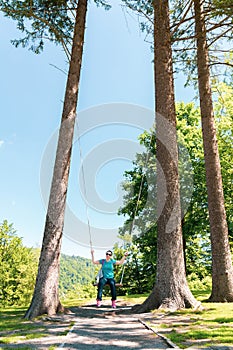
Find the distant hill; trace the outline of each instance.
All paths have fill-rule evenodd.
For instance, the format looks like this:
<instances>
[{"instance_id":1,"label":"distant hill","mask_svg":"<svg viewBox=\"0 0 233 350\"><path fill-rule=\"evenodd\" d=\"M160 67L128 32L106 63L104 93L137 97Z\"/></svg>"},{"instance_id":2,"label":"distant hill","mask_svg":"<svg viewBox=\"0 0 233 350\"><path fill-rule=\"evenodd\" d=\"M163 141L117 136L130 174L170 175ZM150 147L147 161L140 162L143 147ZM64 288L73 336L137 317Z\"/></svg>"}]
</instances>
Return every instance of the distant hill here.
<instances>
[{"instance_id":1,"label":"distant hill","mask_svg":"<svg viewBox=\"0 0 233 350\"><path fill-rule=\"evenodd\" d=\"M95 277L95 265L93 265L90 259L83 258L78 256L69 256L61 253L60 268L60 275L59 288L62 294L66 294L66 292L73 289L75 285L79 284L84 286L92 283Z\"/></svg>"}]
</instances>

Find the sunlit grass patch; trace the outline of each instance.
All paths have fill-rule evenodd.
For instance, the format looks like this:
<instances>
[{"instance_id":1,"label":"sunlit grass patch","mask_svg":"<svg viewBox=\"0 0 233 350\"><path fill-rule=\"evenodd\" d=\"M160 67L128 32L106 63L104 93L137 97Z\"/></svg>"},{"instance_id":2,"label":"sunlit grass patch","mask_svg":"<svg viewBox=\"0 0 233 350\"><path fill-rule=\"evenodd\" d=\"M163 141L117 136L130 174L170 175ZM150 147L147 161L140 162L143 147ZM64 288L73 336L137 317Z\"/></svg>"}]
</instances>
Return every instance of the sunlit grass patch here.
<instances>
[{"instance_id":1,"label":"sunlit grass patch","mask_svg":"<svg viewBox=\"0 0 233 350\"><path fill-rule=\"evenodd\" d=\"M26 311L26 308L15 308L11 307L13 308L1 309L0 310L0 343L8 343L12 341L12 340L17 341L17 338L21 335L29 334L33 334L32 331L36 331L39 332L43 331L43 328L38 329L38 326L33 323L32 321L24 320L23 317Z\"/></svg>"},{"instance_id":2,"label":"sunlit grass patch","mask_svg":"<svg viewBox=\"0 0 233 350\"><path fill-rule=\"evenodd\" d=\"M20 350L32 350L30 346L20 346ZM4 346L4 348L0 347L0 350L12 350L12 347ZM53 350L56 348L50 349L49 347L49 350Z\"/></svg>"},{"instance_id":3,"label":"sunlit grass patch","mask_svg":"<svg viewBox=\"0 0 233 350\"><path fill-rule=\"evenodd\" d=\"M67 308L71 307L75 307L82 306L86 303L88 299L84 299L75 298L71 299L61 300L62 305Z\"/></svg>"},{"instance_id":4,"label":"sunlit grass patch","mask_svg":"<svg viewBox=\"0 0 233 350\"><path fill-rule=\"evenodd\" d=\"M24 334L20 333L20 335L15 334L13 335L4 337L4 339L0 340L1 343L3 344L7 344L16 343L20 341L34 339L36 339L48 336L48 334L38 332L36 333L29 333Z\"/></svg>"},{"instance_id":5,"label":"sunlit grass patch","mask_svg":"<svg viewBox=\"0 0 233 350\"><path fill-rule=\"evenodd\" d=\"M167 337L181 348L186 348L188 344L192 343L193 340L195 344L201 343L204 344L203 340L206 344L212 345L223 344L221 345L233 344L233 336L231 327L222 327L218 328L204 328L198 329L192 328L186 331L179 331L174 329L169 333L166 334Z\"/></svg>"},{"instance_id":6,"label":"sunlit grass patch","mask_svg":"<svg viewBox=\"0 0 233 350\"><path fill-rule=\"evenodd\" d=\"M186 339L186 335L183 333L178 333L177 331L173 330L168 334L166 334L167 338L169 338L173 343L178 345L179 343L179 347L183 348L182 345L182 344Z\"/></svg>"},{"instance_id":7,"label":"sunlit grass patch","mask_svg":"<svg viewBox=\"0 0 233 350\"><path fill-rule=\"evenodd\" d=\"M209 297L211 293L211 290L192 290L192 294L194 295L197 300L202 302L206 301Z\"/></svg>"},{"instance_id":8,"label":"sunlit grass patch","mask_svg":"<svg viewBox=\"0 0 233 350\"><path fill-rule=\"evenodd\" d=\"M232 328L230 327L219 327L219 328L199 329L194 329L189 331L188 334L191 339L204 339L208 338L212 340L220 342L224 341L224 343L233 343L233 335Z\"/></svg>"},{"instance_id":9,"label":"sunlit grass patch","mask_svg":"<svg viewBox=\"0 0 233 350\"><path fill-rule=\"evenodd\" d=\"M128 303L137 304L142 304L144 302L148 295L146 294L140 295L136 294L132 294L134 295L120 296L119 298L124 300L128 302Z\"/></svg>"},{"instance_id":10,"label":"sunlit grass patch","mask_svg":"<svg viewBox=\"0 0 233 350\"><path fill-rule=\"evenodd\" d=\"M233 303L202 303L204 310L200 311L191 310L191 309L180 310L171 313L167 313L167 321L165 316L162 322L158 327L162 331L164 335L181 348L187 347L187 344L193 343L197 345L200 342L205 345L210 344L214 345L219 344L233 344ZM183 322L185 318L186 322Z\"/></svg>"},{"instance_id":11,"label":"sunlit grass patch","mask_svg":"<svg viewBox=\"0 0 233 350\"><path fill-rule=\"evenodd\" d=\"M16 343L20 341L27 340L36 339L49 336L54 335L53 330L46 322L43 322L43 316L39 317L32 321L24 319L23 317L26 311L26 308L19 308L10 307L6 309L0 309L0 343L5 344ZM69 322L65 328L59 330L55 335L60 336L66 335L69 331L73 324L72 322ZM30 349L30 347L25 347L25 349ZM20 349L22 348L20 345ZM3 348L6 349L6 347Z\"/></svg>"},{"instance_id":12,"label":"sunlit grass patch","mask_svg":"<svg viewBox=\"0 0 233 350\"><path fill-rule=\"evenodd\" d=\"M222 323L233 323L233 318L221 317L214 319L213 322Z\"/></svg>"}]
</instances>

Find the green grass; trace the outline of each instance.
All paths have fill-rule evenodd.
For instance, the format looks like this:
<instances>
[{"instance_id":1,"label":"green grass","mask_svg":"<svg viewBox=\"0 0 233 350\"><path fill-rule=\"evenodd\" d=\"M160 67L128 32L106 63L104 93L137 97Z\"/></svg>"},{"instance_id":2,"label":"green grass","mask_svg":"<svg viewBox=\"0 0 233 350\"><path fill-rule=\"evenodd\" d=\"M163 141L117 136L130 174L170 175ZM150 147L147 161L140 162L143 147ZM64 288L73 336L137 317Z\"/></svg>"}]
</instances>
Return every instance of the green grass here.
<instances>
[{"instance_id":1,"label":"green grass","mask_svg":"<svg viewBox=\"0 0 233 350\"><path fill-rule=\"evenodd\" d=\"M20 350L30 350L32 349L31 346L20 346ZM12 347L4 346L4 348L0 347L0 350L12 350ZM55 346L49 346L48 350L54 350L58 347Z\"/></svg>"},{"instance_id":2,"label":"green grass","mask_svg":"<svg viewBox=\"0 0 233 350\"><path fill-rule=\"evenodd\" d=\"M136 294L132 295L122 296L120 296L117 298L127 301L128 303L137 304L142 304L147 297L149 295L145 294L142 295Z\"/></svg>"},{"instance_id":3,"label":"green grass","mask_svg":"<svg viewBox=\"0 0 233 350\"><path fill-rule=\"evenodd\" d=\"M30 332L37 331L39 337L43 329L37 327L32 321L24 320L23 317L27 308L19 308L21 307L15 308L11 307L6 309L0 309L0 343L8 343L17 341L20 338L25 337L29 334L32 335L34 334Z\"/></svg>"},{"instance_id":4,"label":"green grass","mask_svg":"<svg viewBox=\"0 0 233 350\"><path fill-rule=\"evenodd\" d=\"M168 321L166 324L166 319L163 319L163 322L156 329L181 348L187 348L187 347L195 344L196 347L200 349L212 345L216 345L220 344L228 346L233 344L233 303L214 303L202 302L204 309L203 311L185 310L169 313L172 316L176 316L172 323ZM207 294L202 292L200 295L194 295L200 300L207 300ZM156 316L156 310L155 312L155 318ZM186 322L188 318L189 322ZM185 317L186 323L184 320Z\"/></svg>"},{"instance_id":5,"label":"green grass","mask_svg":"<svg viewBox=\"0 0 233 350\"><path fill-rule=\"evenodd\" d=\"M36 339L49 336L49 332L46 330L46 326L41 322L36 322L28 320L22 319L26 311L26 308L14 307L10 307L8 308L0 309L0 344L7 344L16 343L19 341L30 339ZM67 331L61 331L56 334L60 336L62 335L66 335L72 325L73 324L67 324ZM30 347L24 347L21 349L30 349ZM8 349L5 346L4 349Z\"/></svg>"},{"instance_id":6,"label":"green grass","mask_svg":"<svg viewBox=\"0 0 233 350\"><path fill-rule=\"evenodd\" d=\"M82 306L83 304L88 302L88 299L78 299L74 298L74 299L65 300L61 300L62 305L67 308L77 306Z\"/></svg>"},{"instance_id":7,"label":"green grass","mask_svg":"<svg viewBox=\"0 0 233 350\"><path fill-rule=\"evenodd\" d=\"M67 307L67 308L72 307L83 306L81 305L87 304L94 301L95 299L96 298L90 299L78 299L74 298L74 299L65 300L61 300L63 306ZM129 303L136 304L141 304L145 300L148 295L149 294L138 295L140 294L133 294L135 295L122 296L118 295L118 300L124 300ZM106 299L109 299L109 295L103 298L103 301L106 297Z\"/></svg>"},{"instance_id":8,"label":"green grass","mask_svg":"<svg viewBox=\"0 0 233 350\"><path fill-rule=\"evenodd\" d=\"M31 347L25 346L21 347L20 346L20 350L31 350ZM0 350L12 350L12 347L4 346L4 348L0 347Z\"/></svg>"}]
</instances>

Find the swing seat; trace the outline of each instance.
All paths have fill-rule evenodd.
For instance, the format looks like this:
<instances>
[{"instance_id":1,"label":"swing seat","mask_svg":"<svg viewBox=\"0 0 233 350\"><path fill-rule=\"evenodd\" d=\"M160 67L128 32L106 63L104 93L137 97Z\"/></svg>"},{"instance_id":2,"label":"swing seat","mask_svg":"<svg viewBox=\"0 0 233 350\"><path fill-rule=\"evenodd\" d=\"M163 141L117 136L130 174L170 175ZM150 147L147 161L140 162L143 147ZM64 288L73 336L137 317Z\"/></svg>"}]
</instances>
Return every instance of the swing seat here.
<instances>
[{"instance_id":1,"label":"swing seat","mask_svg":"<svg viewBox=\"0 0 233 350\"><path fill-rule=\"evenodd\" d=\"M124 285L121 283L115 283L115 286L117 287L121 287ZM93 286L98 286L98 283L93 283ZM107 286L105 285L109 286L109 284L107 283L103 286Z\"/></svg>"}]
</instances>

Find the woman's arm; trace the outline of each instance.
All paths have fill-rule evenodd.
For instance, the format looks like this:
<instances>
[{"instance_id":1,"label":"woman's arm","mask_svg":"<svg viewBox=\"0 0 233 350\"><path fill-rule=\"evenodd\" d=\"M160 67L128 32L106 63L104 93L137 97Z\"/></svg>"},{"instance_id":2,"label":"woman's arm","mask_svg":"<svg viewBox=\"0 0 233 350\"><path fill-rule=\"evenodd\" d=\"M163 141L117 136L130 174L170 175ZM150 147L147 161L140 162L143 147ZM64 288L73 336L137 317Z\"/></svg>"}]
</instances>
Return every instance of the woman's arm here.
<instances>
[{"instance_id":1,"label":"woman's arm","mask_svg":"<svg viewBox=\"0 0 233 350\"><path fill-rule=\"evenodd\" d=\"M94 264L100 264L99 260L96 260L95 262L94 257L94 250L93 249L91 250L92 262Z\"/></svg>"},{"instance_id":2,"label":"woman's arm","mask_svg":"<svg viewBox=\"0 0 233 350\"><path fill-rule=\"evenodd\" d=\"M128 255L128 252L125 252L122 258L121 259L121 260L116 261L116 265L120 265L124 263L125 259Z\"/></svg>"}]
</instances>

